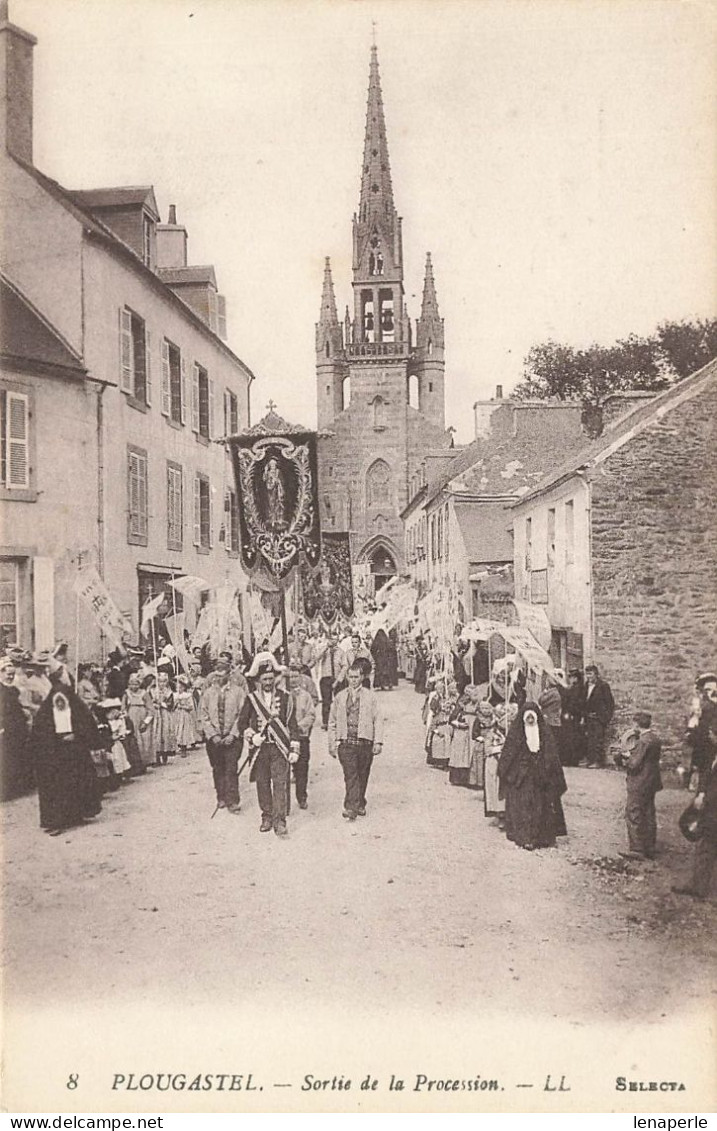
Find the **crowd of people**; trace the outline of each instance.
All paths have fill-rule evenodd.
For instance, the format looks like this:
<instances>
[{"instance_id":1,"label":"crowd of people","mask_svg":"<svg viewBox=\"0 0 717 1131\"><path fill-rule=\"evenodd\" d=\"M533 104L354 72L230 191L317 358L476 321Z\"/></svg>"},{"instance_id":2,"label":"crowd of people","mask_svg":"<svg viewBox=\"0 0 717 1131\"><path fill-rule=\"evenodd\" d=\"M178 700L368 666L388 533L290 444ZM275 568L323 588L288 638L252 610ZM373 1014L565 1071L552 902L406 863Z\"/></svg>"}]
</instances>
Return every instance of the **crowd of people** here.
<instances>
[{"instance_id":1,"label":"crowd of people","mask_svg":"<svg viewBox=\"0 0 717 1131\"><path fill-rule=\"evenodd\" d=\"M484 814L509 840L527 850L552 846L567 833L562 800L567 788L563 766L605 767L608 733L614 710L613 692L593 664L580 671L545 670L529 698L525 668L518 662L497 683L479 655L458 633L449 648L433 648L430 637L400 629L369 631L357 622L338 630L310 629L299 622L290 636L286 656L263 641L255 656L195 648L184 671L171 644L156 655L139 646L114 650L104 666L80 663L75 674L69 669L67 644L33 656L10 644L0 658L0 730L2 734L2 799L8 799L37 787L41 826L52 836L98 815L104 795L197 749L206 749L216 795L216 812L240 813L240 775L246 766L256 787L263 831L285 836L293 782L297 806L307 808L312 731L317 720L327 733L329 753L341 763L345 786L342 814L349 822L367 814L367 785L373 760L382 750L385 712L378 692L391 690L403 674L421 695L425 761L430 767L446 771L449 784L482 792ZM694 794L681 826L696 844L693 877L675 892L701 897L707 894L717 851L717 675L705 672L697 678L685 738L686 764L677 770ZM614 762L626 772L627 859L652 859L656 850L656 795L661 789L661 741L648 712L639 711L622 739Z\"/></svg>"}]
</instances>

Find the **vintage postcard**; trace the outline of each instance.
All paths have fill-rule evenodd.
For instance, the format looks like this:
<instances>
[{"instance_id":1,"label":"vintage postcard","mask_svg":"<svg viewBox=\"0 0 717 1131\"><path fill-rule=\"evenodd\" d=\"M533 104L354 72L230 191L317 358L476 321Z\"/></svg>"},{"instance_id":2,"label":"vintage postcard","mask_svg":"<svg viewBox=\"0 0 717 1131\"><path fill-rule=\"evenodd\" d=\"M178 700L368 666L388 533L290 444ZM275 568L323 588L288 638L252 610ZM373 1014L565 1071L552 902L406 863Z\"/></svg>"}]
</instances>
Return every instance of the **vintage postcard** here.
<instances>
[{"instance_id":1,"label":"vintage postcard","mask_svg":"<svg viewBox=\"0 0 717 1131\"><path fill-rule=\"evenodd\" d=\"M717 877L717 619L714 3L662 0L0 0L2 80L0 623L3 861L2 1110L14 1113L543 1112L708 1113L717 1099L715 944Z\"/></svg>"}]
</instances>

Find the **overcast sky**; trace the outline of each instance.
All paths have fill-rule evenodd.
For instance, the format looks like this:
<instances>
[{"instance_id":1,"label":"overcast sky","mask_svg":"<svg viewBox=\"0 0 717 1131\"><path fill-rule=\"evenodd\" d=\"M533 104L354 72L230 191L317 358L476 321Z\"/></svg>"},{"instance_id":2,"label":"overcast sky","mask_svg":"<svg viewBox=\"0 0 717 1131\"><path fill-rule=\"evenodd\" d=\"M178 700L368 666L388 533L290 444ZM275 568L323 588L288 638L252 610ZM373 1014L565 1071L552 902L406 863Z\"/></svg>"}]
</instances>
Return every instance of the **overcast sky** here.
<instances>
[{"instance_id":1,"label":"overcast sky","mask_svg":"<svg viewBox=\"0 0 717 1131\"><path fill-rule=\"evenodd\" d=\"M271 395L288 419L315 424L314 324L318 316L324 256L330 254L340 312L350 299L351 219L358 202L372 24L375 19L396 207L404 219L405 288L411 316L419 314L425 252L431 250L447 345L447 419L463 442L471 438L471 406L502 382L507 392L520 377L522 359L532 345L551 337L577 345L652 331L660 320L714 315L715 183L716 154L714 5L683 0L572 0L372 0L10 0L10 19L36 35L35 161L39 168L69 188L130 184L154 184L163 221L172 202L189 231L189 262L215 264L220 290L227 295L230 344L256 374L252 414L258 418Z\"/></svg>"}]
</instances>

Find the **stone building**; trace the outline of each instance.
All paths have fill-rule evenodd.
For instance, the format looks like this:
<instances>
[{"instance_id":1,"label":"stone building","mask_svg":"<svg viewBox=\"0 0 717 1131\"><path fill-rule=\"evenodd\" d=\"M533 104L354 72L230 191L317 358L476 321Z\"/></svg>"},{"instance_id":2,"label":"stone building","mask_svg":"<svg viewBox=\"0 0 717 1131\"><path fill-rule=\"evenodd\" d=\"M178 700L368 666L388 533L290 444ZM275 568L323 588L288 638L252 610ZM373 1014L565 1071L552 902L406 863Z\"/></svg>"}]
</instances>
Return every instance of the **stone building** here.
<instances>
[{"instance_id":1,"label":"stone building","mask_svg":"<svg viewBox=\"0 0 717 1131\"><path fill-rule=\"evenodd\" d=\"M138 632L140 606L179 574L199 575L215 586L236 575L239 541L232 473L224 446L213 442L248 423L251 371L224 341L225 313L212 268L188 265L186 232L173 211L162 225L151 186L70 191L35 168L32 149L34 37L10 23L0 7L0 130L3 319L0 355L2 457L0 575L0 630L29 648L47 647L59 636L74 642L76 603L73 587L79 566L96 566L114 600ZM102 644L90 612L82 610L83 657L98 656Z\"/></svg>"},{"instance_id":2,"label":"stone building","mask_svg":"<svg viewBox=\"0 0 717 1131\"><path fill-rule=\"evenodd\" d=\"M616 724L618 731L636 708L651 710L670 751L678 749L695 674L715 667L715 626L717 622L717 524L714 513L717 496L717 360L614 421L597 440L555 470L513 506L515 596L543 606L552 625L554 658L564 665L594 661L613 687L617 705Z\"/></svg>"},{"instance_id":3,"label":"stone building","mask_svg":"<svg viewBox=\"0 0 717 1131\"><path fill-rule=\"evenodd\" d=\"M405 303L401 220L394 201L376 46L371 51L366 128L358 211L353 217L353 311L339 321L330 264L326 261L320 315L316 328L316 368L319 430L331 433L320 440L319 455L323 528L350 531L353 561L369 575L371 588L379 587L392 574L405 572L404 536L400 513L408 502L409 482L427 450L451 447L451 435L445 431L444 384L445 375L444 324L439 314L431 257L427 255L421 311L414 335Z\"/></svg>"}]
</instances>

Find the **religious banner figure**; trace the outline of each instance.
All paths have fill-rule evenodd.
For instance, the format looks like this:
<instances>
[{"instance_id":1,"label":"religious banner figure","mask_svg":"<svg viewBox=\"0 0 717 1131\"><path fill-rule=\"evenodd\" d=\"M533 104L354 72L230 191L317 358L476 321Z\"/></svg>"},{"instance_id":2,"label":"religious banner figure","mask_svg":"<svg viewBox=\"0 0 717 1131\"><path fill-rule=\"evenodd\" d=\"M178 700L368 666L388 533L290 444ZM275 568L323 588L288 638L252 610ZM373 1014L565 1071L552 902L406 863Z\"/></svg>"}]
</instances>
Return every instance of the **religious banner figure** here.
<instances>
[{"instance_id":1,"label":"religious banner figure","mask_svg":"<svg viewBox=\"0 0 717 1131\"><path fill-rule=\"evenodd\" d=\"M305 618L312 620L319 615L326 625L332 625L340 614L348 620L354 615L353 588L349 537L348 533L322 533L322 560L318 570L312 570L305 562L301 569L301 586Z\"/></svg>"},{"instance_id":2,"label":"religious banner figure","mask_svg":"<svg viewBox=\"0 0 717 1131\"><path fill-rule=\"evenodd\" d=\"M237 488L241 555L244 568L250 573L265 573L276 582L281 582L303 557L313 568L320 562L321 550L317 474L316 435L299 426L290 425L272 410L257 425L240 435L229 438L227 442L231 450Z\"/></svg>"}]
</instances>

